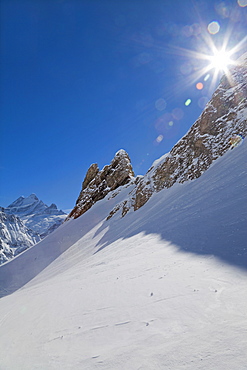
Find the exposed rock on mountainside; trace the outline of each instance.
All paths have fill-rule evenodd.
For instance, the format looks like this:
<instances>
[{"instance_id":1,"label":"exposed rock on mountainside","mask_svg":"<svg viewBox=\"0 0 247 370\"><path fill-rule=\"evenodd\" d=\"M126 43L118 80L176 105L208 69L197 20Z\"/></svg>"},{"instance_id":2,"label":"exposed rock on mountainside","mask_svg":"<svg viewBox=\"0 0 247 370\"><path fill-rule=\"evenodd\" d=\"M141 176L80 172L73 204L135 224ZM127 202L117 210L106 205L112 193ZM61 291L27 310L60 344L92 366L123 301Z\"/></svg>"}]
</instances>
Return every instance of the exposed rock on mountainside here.
<instances>
[{"instance_id":1,"label":"exposed rock on mountainside","mask_svg":"<svg viewBox=\"0 0 247 370\"><path fill-rule=\"evenodd\" d=\"M122 204L118 204L108 217L110 217L120 209L123 217L131 207L136 210L145 204L154 192L158 192L164 188L170 188L175 182L180 183L200 177L204 171L208 169L212 162L218 158L241 141L247 133L247 54L242 59L240 64L231 69L230 76L223 76L219 86L213 95L202 114L194 124L186 135L174 146L170 152L154 162L152 166L144 177L139 181L137 185L130 193L128 198Z\"/></svg>"},{"instance_id":2,"label":"exposed rock on mountainside","mask_svg":"<svg viewBox=\"0 0 247 370\"><path fill-rule=\"evenodd\" d=\"M188 132L172 149L169 153L156 160L146 174L133 179L133 172L128 155L122 150L117 153L110 166L105 166L101 172L96 164L91 165L84 180L81 192L74 208L69 217L77 218L84 213L97 201L104 198L106 194L131 180L134 185L125 200L115 206L109 215L108 220L118 211L123 217L131 208L137 210L145 204L154 192L158 192L163 189L171 187L175 183L181 183L198 178L208 169L212 162L241 142L247 133L247 52L230 71L228 75L223 76L218 87L201 115Z\"/></svg>"},{"instance_id":3,"label":"exposed rock on mountainside","mask_svg":"<svg viewBox=\"0 0 247 370\"><path fill-rule=\"evenodd\" d=\"M20 218L12 214L12 215L5 213L4 208L0 207L0 265L23 251L28 248L32 246L41 240L40 235L32 230L26 227Z\"/></svg>"},{"instance_id":4,"label":"exposed rock on mountainside","mask_svg":"<svg viewBox=\"0 0 247 370\"><path fill-rule=\"evenodd\" d=\"M110 165L106 165L100 172L97 164L92 164L88 170L82 185L82 189L78 198L76 202L76 205L69 215L68 218L77 218L88 210L93 204L99 200L104 198L110 191L114 190L120 186L127 184L134 177L134 173L132 167L128 154L123 150L119 150L116 154L112 161Z\"/></svg>"}]
</instances>

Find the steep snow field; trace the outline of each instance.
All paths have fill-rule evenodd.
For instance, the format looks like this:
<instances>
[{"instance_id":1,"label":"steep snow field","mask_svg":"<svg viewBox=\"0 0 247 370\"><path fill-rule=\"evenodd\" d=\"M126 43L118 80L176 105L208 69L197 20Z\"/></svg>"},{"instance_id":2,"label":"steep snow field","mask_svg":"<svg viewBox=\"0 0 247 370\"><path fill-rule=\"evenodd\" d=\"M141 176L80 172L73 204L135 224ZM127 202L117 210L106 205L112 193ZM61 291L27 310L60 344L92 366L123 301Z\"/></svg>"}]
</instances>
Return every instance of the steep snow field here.
<instances>
[{"instance_id":1,"label":"steep snow field","mask_svg":"<svg viewBox=\"0 0 247 370\"><path fill-rule=\"evenodd\" d=\"M101 369L148 370L152 369L187 370L246 370L247 358L247 226L247 196L246 139L242 144L227 153L219 159L197 180L163 190L155 195L138 211L129 213L121 220L117 214L108 221L104 220L114 205L122 201L129 192L130 187L124 187L116 197L99 201L87 212L76 220L68 221L42 241L13 260L0 266L0 370L82 369L86 370Z\"/></svg>"}]
</instances>

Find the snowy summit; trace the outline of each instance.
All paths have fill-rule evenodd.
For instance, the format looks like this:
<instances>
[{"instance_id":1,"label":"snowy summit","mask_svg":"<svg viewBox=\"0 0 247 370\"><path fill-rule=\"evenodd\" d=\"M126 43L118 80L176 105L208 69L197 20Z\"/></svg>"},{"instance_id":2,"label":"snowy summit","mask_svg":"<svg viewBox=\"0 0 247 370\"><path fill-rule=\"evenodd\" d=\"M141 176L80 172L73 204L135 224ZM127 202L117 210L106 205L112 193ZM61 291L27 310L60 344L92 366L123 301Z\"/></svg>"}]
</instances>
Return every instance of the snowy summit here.
<instances>
[{"instance_id":1,"label":"snowy summit","mask_svg":"<svg viewBox=\"0 0 247 370\"><path fill-rule=\"evenodd\" d=\"M41 201L35 194L32 194L27 197L21 196L7 207L6 208L0 207L0 214L1 227L0 232L0 264L7 262L7 261L38 242L57 228L64 220L67 215L62 210L58 210L55 204L48 206Z\"/></svg>"},{"instance_id":2,"label":"snowy summit","mask_svg":"<svg viewBox=\"0 0 247 370\"><path fill-rule=\"evenodd\" d=\"M5 212L9 214L14 214L22 219L26 226L39 233L39 234L43 234L47 233L48 229L55 223L60 223L65 218L66 214L62 210L58 210L56 205L52 204L48 206L34 194L29 195L31 196L26 197L22 196L5 208Z\"/></svg>"}]
</instances>

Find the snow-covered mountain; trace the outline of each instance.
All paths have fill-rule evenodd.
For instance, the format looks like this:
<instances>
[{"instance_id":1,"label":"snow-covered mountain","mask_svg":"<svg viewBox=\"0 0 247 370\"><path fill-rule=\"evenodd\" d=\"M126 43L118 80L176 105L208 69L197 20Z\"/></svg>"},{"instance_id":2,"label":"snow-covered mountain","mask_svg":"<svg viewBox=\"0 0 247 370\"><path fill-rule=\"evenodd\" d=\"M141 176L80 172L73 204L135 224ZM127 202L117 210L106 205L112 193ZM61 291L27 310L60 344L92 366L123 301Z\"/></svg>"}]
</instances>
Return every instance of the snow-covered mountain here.
<instances>
[{"instance_id":1,"label":"snow-covered mountain","mask_svg":"<svg viewBox=\"0 0 247 370\"><path fill-rule=\"evenodd\" d=\"M0 319L1 366L4 370L63 369L87 370L144 369L222 370L229 369L245 370L247 361L246 344L247 320L247 227L247 170L246 165L247 141L243 140L241 144L218 159L200 178L170 187L154 194L144 206L136 211L130 210L123 219L118 212L111 219L106 220L110 210L125 199L132 185L127 184L119 188L114 198L110 192L80 217L68 221L39 243L0 267Z\"/></svg>"},{"instance_id":2,"label":"snow-covered mountain","mask_svg":"<svg viewBox=\"0 0 247 370\"><path fill-rule=\"evenodd\" d=\"M20 197L6 208L0 208L0 265L22 252L24 250L34 245L57 228L64 221L66 214L62 211L57 209L55 203L48 206L38 199L35 194L32 194L28 197Z\"/></svg>"},{"instance_id":3,"label":"snow-covered mountain","mask_svg":"<svg viewBox=\"0 0 247 370\"><path fill-rule=\"evenodd\" d=\"M247 150L246 129L247 110L246 68L243 64L233 68L230 82L223 78L219 87L197 122L170 152L156 161L144 177L134 177L128 154L122 150L116 154L111 163L100 171L95 163L91 166L83 182L82 190L68 221L40 242L0 267L0 321L1 367L5 370L61 369L144 370L168 369L189 370L227 369L246 370L247 293L247 173L246 160ZM21 198L12 206L22 212L22 207L32 210L32 198L22 204Z\"/></svg>"},{"instance_id":4,"label":"snow-covered mountain","mask_svg":"<svg viewBox=\"0 0 247 370\"><path fill-rule=\"evenodd\" d=\"M48 206L34 194L29 195L31 196L25 197L21 196L7 207L4 211L9 214L13 214L19 217L24 223L28 227L37 232L41 235L43 234L47 234L48 230L56 224L58 226L62 223L66 216L66 215L62 210L58 210L56 205L52 204Z\"/></svg>"},{"instance_id":5,"label":"snow-covered mountain","mask_svg":"<svg viewBox=\"0 0 247 370\"><path fill-rule=\"evenodd\" d=\"M21 219L15 215L6 213L4 208L0 207L0 265L5 262L17 255L26 249L32 246L41 240L41 238L39 234L28 228L25 225Z\"/></svg>"}]
</instances>

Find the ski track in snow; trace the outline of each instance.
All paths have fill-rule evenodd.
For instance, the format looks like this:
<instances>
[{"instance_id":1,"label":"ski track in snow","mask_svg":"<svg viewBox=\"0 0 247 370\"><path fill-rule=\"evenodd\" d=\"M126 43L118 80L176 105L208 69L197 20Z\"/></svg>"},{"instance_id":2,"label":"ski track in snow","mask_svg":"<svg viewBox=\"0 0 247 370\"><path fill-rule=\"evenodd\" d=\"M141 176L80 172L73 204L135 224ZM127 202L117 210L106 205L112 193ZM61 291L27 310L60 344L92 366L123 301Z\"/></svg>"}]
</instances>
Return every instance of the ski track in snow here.
<instances>
[{"instance_id":1,"label":"ski track in snow","mask_svg":"<svg viewBox=\"0 0 247 370\"><path fill-rule=\"evenodd\" d=\"M246 370L247 293L245 257L246 237L246 141L241 145L217 160L209 170L197 180L161 191L153 196L145 206L135 212L131 212L121 219L116 215L106 223L105 218L113 205L123 199L129 190L124 188L115 198L98 202L92 209L77 219L67 222L45 239L13 260L0 267L0 286L2 297L0 301L0 370L84 369L123 370L192 370Z\"/></svg>"}]
</instances>

